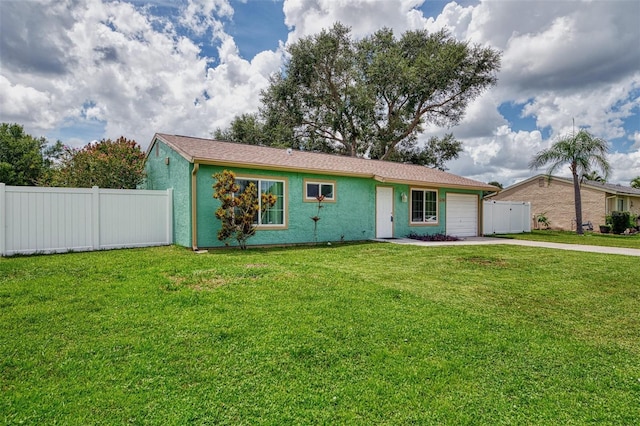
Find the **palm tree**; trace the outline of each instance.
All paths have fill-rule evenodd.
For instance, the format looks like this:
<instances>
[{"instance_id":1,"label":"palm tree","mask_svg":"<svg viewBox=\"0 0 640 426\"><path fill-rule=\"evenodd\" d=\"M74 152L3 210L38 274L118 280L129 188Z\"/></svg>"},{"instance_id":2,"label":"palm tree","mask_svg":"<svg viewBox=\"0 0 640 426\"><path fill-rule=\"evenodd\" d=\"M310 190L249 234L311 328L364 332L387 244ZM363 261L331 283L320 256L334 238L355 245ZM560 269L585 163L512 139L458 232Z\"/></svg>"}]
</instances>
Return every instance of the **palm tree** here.
<instances>
[{"instance_id":1,"label":"palm tree","mask_svg":"<svg viewBox=\"0 0 640 426\"><path fill-rule=\"evenodd\" d=\"M637 189L640 189L640 176L638 176L631 180L630 186Z\"/></svg>"},{"instance_id":2,"label":"palm tree","mask_svg":"<svg viewBox=\"0 0 640 426\"><path fill-rule=\"evenodd\" d=\"M602 183L606 183L606 180L595 170L594 170L589 173L583 174L581 179L585 180L597 182Z\"/></svg>"},{"instance_id":3,"label":"palm tree","mask_svg":"<svg viewBox=\"0 0 640 426\"><path fill-rule=\"evenodd\" d=\"M607 141L593 136L587 131L583 129L576 134L564 137L553 143L551 147L536 154L529 164L530 169L538 168L546 165L550 165L547 171L548 175L552 175L561 165L568 163L573 177L574 189L574 196L577 230L577 234L583 234L582 223L582 212L580 186L580 176L590 173L594 166L600 169L604 174L604 179L608 177L611 167L606 157L609 150Z\"/></svg>"}]
</instances>

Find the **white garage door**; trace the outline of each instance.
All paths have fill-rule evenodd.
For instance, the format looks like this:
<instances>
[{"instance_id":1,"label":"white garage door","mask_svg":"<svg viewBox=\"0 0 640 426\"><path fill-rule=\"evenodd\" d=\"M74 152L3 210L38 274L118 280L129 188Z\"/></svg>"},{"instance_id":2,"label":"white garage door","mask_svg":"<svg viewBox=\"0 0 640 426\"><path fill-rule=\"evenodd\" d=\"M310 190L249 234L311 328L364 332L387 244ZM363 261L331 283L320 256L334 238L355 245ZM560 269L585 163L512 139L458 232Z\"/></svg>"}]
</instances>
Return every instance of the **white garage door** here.
<instances>
[{"instance_id":1,"label":"white garage door","mask_svg":"<svg viewBox=\"0 0 640 426\"><path fill-rule=\"evenodd\" d=\"M478 196L466 194L452 194L448 193L446 196L446 234L461 237L469 237L478 235Z\"/></svg>"}]
</instances>

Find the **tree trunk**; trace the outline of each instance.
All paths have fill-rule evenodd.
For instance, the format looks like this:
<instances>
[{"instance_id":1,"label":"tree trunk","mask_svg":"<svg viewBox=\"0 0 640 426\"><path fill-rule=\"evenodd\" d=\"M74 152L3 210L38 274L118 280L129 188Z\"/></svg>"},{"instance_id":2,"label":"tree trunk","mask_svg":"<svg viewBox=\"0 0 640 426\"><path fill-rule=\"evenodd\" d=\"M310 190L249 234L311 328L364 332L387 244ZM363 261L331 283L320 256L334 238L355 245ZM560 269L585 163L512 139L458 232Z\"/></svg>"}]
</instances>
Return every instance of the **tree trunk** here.
<instances>
[{"instance_id":1,"label":"tree trunk","mask_svg":"<svg viewBox=\"0 0 640 426\"><path fill-rule=\"evenodd\" d=\"M575 169L572 167L573 180L574 184L574 195L576 219L576 227L577 227L576 231L578 235L583 235L582 218L581 195L579 178Z\"/></svg>"}]
</instances>

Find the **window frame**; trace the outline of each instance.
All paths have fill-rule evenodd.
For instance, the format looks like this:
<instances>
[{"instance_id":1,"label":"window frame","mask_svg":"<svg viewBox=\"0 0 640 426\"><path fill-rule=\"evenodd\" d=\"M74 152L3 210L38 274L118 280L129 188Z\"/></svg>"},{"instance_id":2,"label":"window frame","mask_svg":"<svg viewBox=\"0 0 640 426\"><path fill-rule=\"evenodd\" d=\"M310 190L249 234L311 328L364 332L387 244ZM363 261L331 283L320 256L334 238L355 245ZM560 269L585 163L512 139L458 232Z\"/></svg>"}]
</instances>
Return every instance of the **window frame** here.
<instances>
[{"instance_id":1,"label":"window frame","mask_svg":"<svg viewBox=\"0 0 640 426\"><path fill-rule=\"evenodd\" d=\"M440 221L439 206L439 193L438 189L429 188L411 187L409 190L409 224L412 226L434 226L439 225ZM414 192L422 193L423 197L422 202L422 213L423 221L416 221L413 219L414 215ZM434 193L435 211L435 221L426 221L427 211L426 205L428 201L427 198L426 193Z\"/></svg>"},{"instance_id":2,"label":"window frame","mask_svg":"<svg viewBox=\"0 0 640 426\"><path fill-rule=\"evenodd\" d=\"M251 181L252 182L257 183L258 195L258 199L260 206L262 202L261 199L262 191L261 193L262 182L269 181L282 183L282 214L283 224L262 224L262 215L258 213L258 221L255 225L257 229L288 229L288 202L287 191L288 181L286 178L270 176L240 175L236 175L235 180Z\"/></svg>"},{"instance_id":3,"label":"window frame","mask_svg":"<svg viewBox=\"0 0 640 426\"><path fill-rule=\"evenodd\" d=\"M318 184L319 186L318 190L321 195L322 191L322 185L331 185L333 189L332 192L334 197L330 198L326 197L322 202L329 203L333 203L337 202L337 185L336 181L331 180L317 179L306 179L306 177L303 181L303 202L318 202L317 197L309 197L307 191L307 184Z\"/></svg>"}]
</instances>

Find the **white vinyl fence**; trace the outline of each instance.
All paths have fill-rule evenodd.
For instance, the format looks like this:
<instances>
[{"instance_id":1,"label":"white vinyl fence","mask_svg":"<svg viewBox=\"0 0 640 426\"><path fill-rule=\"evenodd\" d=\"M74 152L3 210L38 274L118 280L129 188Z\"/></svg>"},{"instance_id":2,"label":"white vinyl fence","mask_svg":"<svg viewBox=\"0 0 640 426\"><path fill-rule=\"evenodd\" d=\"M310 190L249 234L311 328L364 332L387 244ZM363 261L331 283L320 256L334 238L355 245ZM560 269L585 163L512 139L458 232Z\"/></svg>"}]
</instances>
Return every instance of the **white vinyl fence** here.
<instances>
[{"instance_id":1,"label":"white vinyl fence","mask_svg":"<svg viewBox=\"0 0 640 426\"><path fill-rule=\"evenodd\" d=\"M531 232L531 224L532 220L531 211L531 204L527 202L501 201L483 201L483 233L486 235L494 234L515 233Z\"/></svg>"},{"instance_id":2,"label":"white vinyl fence","mask_svg":"<svg viewBox=\"0 0 640 426\"><path fill-rule=\"evenodd\" d=\"M141 190L123 190L92 188L60 188L7 186L0 182L0 256L22 254L96 250L129 247L167 245L173 243L172 190L161 191Z\"/></svg>"}]
</instances>

